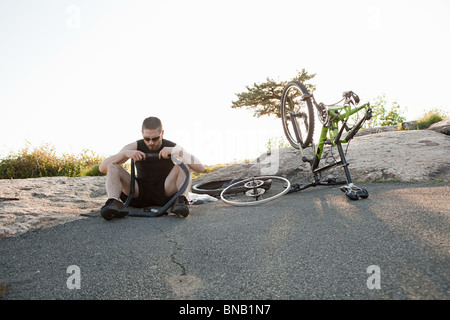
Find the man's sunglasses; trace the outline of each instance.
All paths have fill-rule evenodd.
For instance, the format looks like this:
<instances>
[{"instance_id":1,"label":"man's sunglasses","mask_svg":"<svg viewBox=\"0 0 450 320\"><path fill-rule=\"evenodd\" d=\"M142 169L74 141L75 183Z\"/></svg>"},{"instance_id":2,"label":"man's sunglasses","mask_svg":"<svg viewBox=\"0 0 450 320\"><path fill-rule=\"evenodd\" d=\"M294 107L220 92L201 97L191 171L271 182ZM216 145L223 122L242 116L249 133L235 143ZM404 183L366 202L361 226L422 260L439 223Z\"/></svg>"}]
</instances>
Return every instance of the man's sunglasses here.
<instances>
[{"instance_id":1,"label":"man's sunglasses","mask_svg":"<svg viewBox=\"0 0 450 320\"><path fill-rule=\"evenodd\" d=\"M143 136L143 139L147 142L151 141L150 140L154 142L158 141L160 139L161 135L160 133L158 136L150 138Z\"/></svg>"}]
</instances>

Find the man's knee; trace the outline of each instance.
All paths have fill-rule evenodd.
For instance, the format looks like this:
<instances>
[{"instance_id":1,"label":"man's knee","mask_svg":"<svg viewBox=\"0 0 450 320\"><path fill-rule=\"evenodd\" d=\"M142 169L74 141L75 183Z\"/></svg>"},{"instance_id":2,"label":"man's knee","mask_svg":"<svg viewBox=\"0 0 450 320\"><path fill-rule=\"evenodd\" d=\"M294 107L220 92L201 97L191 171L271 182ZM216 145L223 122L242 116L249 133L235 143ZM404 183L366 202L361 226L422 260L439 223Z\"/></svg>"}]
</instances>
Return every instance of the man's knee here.
<instances>
[{"instance_id":1,"label":"man's knee","mask_svg":"<svg viewBox=\"0 0 450 320\"><path fill-rule=\"evenodd\" d=\"M129 175L127 171L121 166L123 165L111 163L113 164L109 164L108 167L107 175L114 176L118 176L122 178Z\"/></svg>"},{"instance_id":2,"label":"man's knee","mask_svg":"<svg viewBox=\"0 0 450 320\"><path fill-rule=\"evenodd\" d=\"M170 195L178 191L179 188L186 179L186 174L182 168L178 165L175 165L168 176L165 181L165 185L166 195ZM189 174L189 178L190 180L190 176Z\"/></svg>"},{"instance_id":3,"label":"man's knee","mask_svg":"<svg viewBox=\"0 0 450 320\"><path fill-rule=\"evenodd\" d=\"M182 180L186 179L186 174L184 170L178 165L175 165L174 168L176 170L176 174L177 180L183 179ZM190 174L189 177L190 179Z\"/></svg>"},{"instance_id":4,"label":"man's knee","mask_svg":"<svg viewBox=\"0 0 450 320\"><path fill-rule=\"evenodd\" d=\"M117 173L120 169L124 169L123 168L121 165L113 163L112 163L108 165L107 169L107 173L110 174Z\"/></svg>"}]
</instances>

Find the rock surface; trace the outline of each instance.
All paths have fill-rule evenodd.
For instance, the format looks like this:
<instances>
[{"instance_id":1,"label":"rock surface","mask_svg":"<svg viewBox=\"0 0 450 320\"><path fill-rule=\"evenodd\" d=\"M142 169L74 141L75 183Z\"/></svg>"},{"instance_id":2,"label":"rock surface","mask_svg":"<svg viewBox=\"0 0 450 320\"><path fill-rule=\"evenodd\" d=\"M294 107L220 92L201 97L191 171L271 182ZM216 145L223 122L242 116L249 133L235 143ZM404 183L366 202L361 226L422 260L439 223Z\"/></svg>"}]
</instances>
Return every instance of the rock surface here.
<instances>
[{"instance_id":1,"label":"rock surface","mask_svg":"<svg viewBox=\"0 0 450 320\"><path fill-rule=\"evenodd\" d=\"M106 177L78 177L74 178L64 177L52 177L10 180L6 179L0 180L0 237L17 235L28 231L35 230L75 220L80 218L80 214L93 212L99 210L106 200L106 194L105 187Z\"/></svg>"},{"instance_id":2,"label":"rock surface","mask_svg":"<svg viewBox=\"0 0 450 320\"><path fill-rule=\"evenodd\" d=\"M59 177L7 180L0 180L0 237L13 236L29 231L36 230L83 218L80 214L97 213L106 201L105 183L106 177L81 177L77 178ZM353 181L418 181L450 181L450 136L431 130L420 130L416 131L390 131L374 134L362 134L354 138L347 151L347 158ZM194 180L194 184L211 181L263 175L280 175L288 178L294 183L311 182L310 165L301 161L300 152L292 147L273 151L269 154L264 154L254 161L247 163L240 163L221 168ZM344 178L342 167L336 167L323 174L323 178L330 176ZM334 147L331 151L325 149L323 159L331 161L339 155Z\"/></svg>"},{"instance_id":3,"label":"rock surface","mask_svg":"<svg viewBox=\"0 0 450 320\"><path fill-rule=\"evenodd\" d=\"M353 181L403 181L408 182L431 181L450 181L450 136L430 130L415 130L413 131L389 131L376 134L368 134L355 137L348 146L346 157ZM196 179L196 183L237 178L241 178L245 176L280 175L285 177L294 182L298 180L312 179L310 172L310 165L301 161L300 151L293 148L284 148L261 156L253 162L236 164L219 169L209 174ZM331 163L338 158L338 152L336 147L328 148L324 152L322 158L324 162L321 166L327 163ZM326 178L329 176L345 178L342 168L338 166L324 172L321 177ZM312 153L308 152L307 157L312 158ZM345 151L347 146L343 146Z\"/></svg>"},{"instance_id":4,"label":"rock surface","mask_svg":"<svg viewBox=\"0 0 450 320\"><path fill-rule=\"evenodd\" d=\"M449 118L434 124L427 129L432 130L443 134L450 135L450 118Z\"/></svg>"}]
</instances>

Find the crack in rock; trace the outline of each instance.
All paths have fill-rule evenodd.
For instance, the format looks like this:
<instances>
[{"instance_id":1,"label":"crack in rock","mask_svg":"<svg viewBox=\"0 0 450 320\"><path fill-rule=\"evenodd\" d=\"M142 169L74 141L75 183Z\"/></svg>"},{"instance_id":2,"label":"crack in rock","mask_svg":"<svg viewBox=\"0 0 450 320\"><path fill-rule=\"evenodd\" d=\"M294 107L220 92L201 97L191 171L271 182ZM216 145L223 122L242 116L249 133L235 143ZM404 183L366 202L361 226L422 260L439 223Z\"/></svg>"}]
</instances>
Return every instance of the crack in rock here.
<instances>
[{"instance_id":1,"label":"crack in rock","mask_svg":"<svg viewBox=\"0 0 450 320\"><path fill-rule=\"evenodd\" d=\"M193 298L193 293L199 289L202 285L201 279L195 276L187 275L186 271L186 267L181 262L176 259L176 255L178 251L182 251L180 245L159 227L155 226L156 229L162 233L162 234L168 241L174 245L172 252L170 255L171 262L178 266L181 270L181 274L173 275L169 277L168 282L172 290L176 295L180 299L187 300Z\"/></svg>"},{"instance_id":2,"label":"crack in rock","mask_svg":"<svg viewBox=\"0 0 450 320\"><path fill-rule=\"evenodd\" d=\"M167 235L162 229L157 226L155 226L156 229L162 233L162 234L168 241L169 242L174 244L174 250L173 248L171 255L170 253L171 262L177 265L181 270L181 276L187 275L186 274L186 269L184 265L181 262L177 261L176 257L177 251L181 251L181 249L177 241L176 241Z\"/></svg>"}]
</instances>

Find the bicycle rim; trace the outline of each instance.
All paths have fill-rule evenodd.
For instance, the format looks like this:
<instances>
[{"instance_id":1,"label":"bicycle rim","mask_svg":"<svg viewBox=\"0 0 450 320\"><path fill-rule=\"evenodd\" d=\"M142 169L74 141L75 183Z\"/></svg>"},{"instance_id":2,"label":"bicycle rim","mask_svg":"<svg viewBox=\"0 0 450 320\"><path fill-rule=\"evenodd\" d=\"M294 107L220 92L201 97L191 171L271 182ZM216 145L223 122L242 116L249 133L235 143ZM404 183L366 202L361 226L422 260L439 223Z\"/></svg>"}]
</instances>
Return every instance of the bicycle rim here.
<instances>
[{"instance_id":1,"label":"bicycle rim","mask_svg":"<svg viewBox=\"0 0 450 320\"><path fill-rule=\"evenodd\" d=\"M314 109L310 98L305 101L301 99L304 94L309 94L305 86L301 83L297 81L292 81L286 85L283 91L280 108L282 123L284 132L290 144L295 148L299 149L299 147L305 148L311 145L314 132ZM297 126L300 135L301 143L298 142L293 125L292 120L294 120ZM293 114L295 118L291 119L291 114Z\"/></svg>"},{"instance_id":2,"label":"bicycle rim","mask_svg":"<svg viewBox=\"0 0 450 320\"><path fill-rule=\"evenodd\" d=\"M276 199L289 192L291 186L290 181L282 177L274 176L263 176L259 177L249 178L232 184L223 190L220 196L225 203L236 206L253 206L262 204Z\"/></svg>"}]
</instances>

